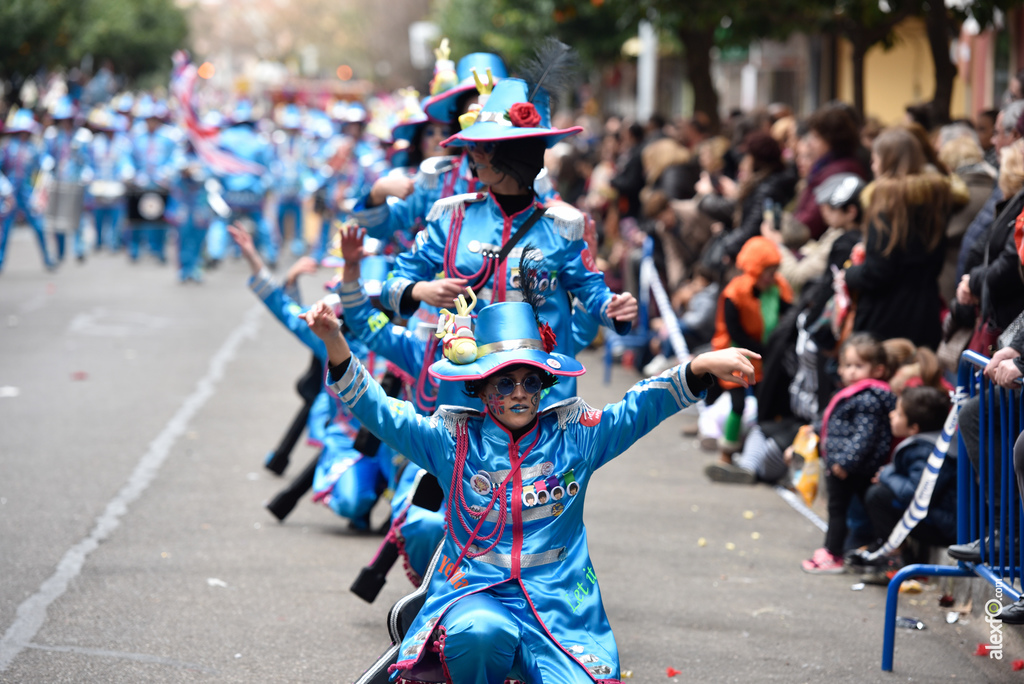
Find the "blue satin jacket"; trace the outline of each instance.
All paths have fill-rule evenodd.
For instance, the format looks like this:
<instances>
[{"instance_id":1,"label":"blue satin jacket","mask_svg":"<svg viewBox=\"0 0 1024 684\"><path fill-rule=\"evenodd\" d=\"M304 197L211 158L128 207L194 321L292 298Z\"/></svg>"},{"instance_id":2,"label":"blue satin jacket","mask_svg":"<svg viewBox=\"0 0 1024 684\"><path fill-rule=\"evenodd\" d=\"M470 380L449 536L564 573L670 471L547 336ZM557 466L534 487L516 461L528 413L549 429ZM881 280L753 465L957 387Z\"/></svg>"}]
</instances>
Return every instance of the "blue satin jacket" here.
<instances>
[{"instance_id":1,"label":"blue satin jacket","mask_svg":"<svg viewBox=\"0 0 1024 684\"><path fill-rule=\"evenodd\" d=\"M540 320L549 324L556 336L555 351L572 357L576 354L570 293L593 318L623 335L631 325L614 321L607 316L607 307L613 295L596 267L583 239L584 217L578 210L567 206L552 207L534 224L501 265L488 269L485 263L496 261L485 254L496 254L541 205L536 203L511 217L506 215L490 193L474 193L438 200L428 215L427 229L416 235L416 251L399 255L391 277L382 287L381 302L386 308L408 318L416 309L402 307L403 293L417 282L438 278L467 276L479 299L478 308L496 302L522 300L520 270L523 247L529 244L535 248L530 256L538 270L525 275L535 284L543 299L539 314ZM559 378L547 399L553 403L576 395L575 378ZM430 363L440 358L442 349L438 346Z\"/></svg>"},{"instance_id":2,"label":"blue satin jacket","mask_svg":"<svg viewBox=\"0 0 1024 684\"><path fill-rule=\"evenodd\" d=\"M437 200L478 190L478 182L471 172L467 155L462 155L428 160L421 164L416 176L413 193L406 198L390 197L379 206L368 208L369 189L359 198L354 207L353 215L366 230L368 236L387 241L397 234L412 237L425 225L427 214ZM541 202L557 199L558 195L544 169L534 182L535 194Z\"/></svg>"},{"instance_id":3,"label":"blue satin jacket","mask_svg":"<svg viewBox=\"0 0 1024 684\"><path fill-rule=\"evenodd\" d=\"M505 583L518 583L534 616L541 622L550 638L536 648L557 647L595 681L620 679L617 647L603 607L598 579L589 555L582 511L591 475L671 415L699 399L686 383L685 365L634 385L623 400L598 411L576 396L541 412L533 428L514 441L510 432L487 414L456 407L443 408L429 418L419 414L411 404L387 397L354 356L332 387L355 415L378 434L382 440L437 477L449 501L449 519L440 563L431 578L427 599L400 646L398 671L413 672L430 644L443 635L435 635L435 628L448 608L462 597ZM481 516L486 516L476 543L468 547L469 555L458 562Z\"/></svg>"}]
</instances>

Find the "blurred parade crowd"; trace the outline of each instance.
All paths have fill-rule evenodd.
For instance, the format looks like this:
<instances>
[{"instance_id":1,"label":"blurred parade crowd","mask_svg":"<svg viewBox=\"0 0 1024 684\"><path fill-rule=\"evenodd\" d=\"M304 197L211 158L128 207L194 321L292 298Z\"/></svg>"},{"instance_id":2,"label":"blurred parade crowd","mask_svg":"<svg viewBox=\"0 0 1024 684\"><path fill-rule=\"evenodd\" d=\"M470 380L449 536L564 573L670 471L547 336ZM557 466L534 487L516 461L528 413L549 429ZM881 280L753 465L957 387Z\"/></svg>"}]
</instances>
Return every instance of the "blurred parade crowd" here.
<instances>
[{"instance_id":1,"label":"blurred parade crowd","mask_svg":"<svg viewBox=\"0 0 1024 684\"><path fill-rule=\"evenodd\" d=\"M801 568L810 573L862 572L883 583L898 567L956 539L956 453L943 462L927 514L901 548L861 566L850 552L879 550L909 506L950 412L950 381L961 352L968 347L993 358L984 372L1002 387L1015 387L1023 372L1024 101L1018 76L1000 108L939 126L925 107L907 106L905 121L885 125L835 101L802 118L781 104L730 113L716 131L705 112L677 120L588 116L530 93L497 55L479 53L455 59L442 46L431 85L358 101L310 102L238 98L222 111L198 106L196 68L179 54L167 93L116 92L108 71L80 89L51 78L30 107L6 112L0 148L0 268L13 229L34 231L44 268L72 270L96 251L124 252L130 260L176 261L179 281L198 283L224 259L243 258L252 269L251 290L311 353L310 371L300 382L301 408L265 465L281 474L303 429L321 453L268 507L281 520L307 492L359 530L371 532L370 511L382 496L391 504L383 545L352 589L372 602L390 566L400 559L413 586L429 575L434 551L451 522L447 491L365 428L325 380L329 352L307 324L297 281L321 268L336 270L323 299L341 317L349 346L391 397L406 398L425 417L447 403L465 403L426 369L458 342L473 305L452 303L461 293L487 304L535 297L555 349L567 356L605 344L611 359L655 380L702 351L744 348L755 352L756 387L725 380L710 383L691 432L709 452L708 479L731 484L779 483L792 488L820 461L820 489L827 497L828 533ZM580 490L578 471L544 472L522 492L524 507L560 507ZM962 407L959 424L973 464L979 461L977 402ZM576 380L562 377L541 403L572 400ZM665 301L649 302L643 263L653 263ZM949 551L956 559L977 560L978 547L967 544ZM1003 620L1024 622L1024 605L1013 604ZM471 486L488 493L498 484L477 474Z\"/></svg>"}]
</instances>

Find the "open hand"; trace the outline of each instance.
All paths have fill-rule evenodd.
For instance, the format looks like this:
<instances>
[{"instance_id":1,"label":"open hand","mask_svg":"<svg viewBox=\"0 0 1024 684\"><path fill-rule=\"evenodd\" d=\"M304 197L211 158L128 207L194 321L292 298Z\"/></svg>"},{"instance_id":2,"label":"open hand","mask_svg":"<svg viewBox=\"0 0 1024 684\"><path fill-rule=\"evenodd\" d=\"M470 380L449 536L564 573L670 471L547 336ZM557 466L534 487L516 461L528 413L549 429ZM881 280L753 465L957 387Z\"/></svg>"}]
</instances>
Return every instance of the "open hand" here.
<instances>
[{"instance_id":1,"label":"open hand","mask_svg":"<svg viewBox=\"0 0 1024 684\"><path fill-rule=\"evenodd\" d=\"M347 265L350 263L357 264L361 261L364 255L363 248L363 241L367 231L363 228L348 228L340 231L340 246L343 257Z\"/></svg>"},{"instance_id":2,"label":"open hand","mask_svg":"<svg viewBox=\"0 0 1024 684\"><path fill-rule=\"evenodd\" d=\"M751 359L761 359L760 355L746 349L736 347L717 351L703 353L695 357L690 364L691 369L697 376L710 373L721 379L748 387L755 382L755 371Z\"/></svg>"},{"instance_id":3,"label":"open hand","mask_svg":"<svg viewBox=\"0 0 1024 684\"><path fill-rule=\"evenodd\" d=\"M463 293L468 281L461 278L444 278L431 281L422 281L415 284L412 291L414 299L432 306L440 308L452 306L453 300Z\"/></svg>"},{"instance_id":4,"label":"open hand","mask_svg":"<svg viewBox=\"0 0 1024 684\"><path fill-rule=\"evenodd\" d=\"M617 321L627 322L631 322L636 320L638 313L638 308L637 301L631 293L614 294L607 306L607 313L610 318Z\"/></svg>"}]
</instances>

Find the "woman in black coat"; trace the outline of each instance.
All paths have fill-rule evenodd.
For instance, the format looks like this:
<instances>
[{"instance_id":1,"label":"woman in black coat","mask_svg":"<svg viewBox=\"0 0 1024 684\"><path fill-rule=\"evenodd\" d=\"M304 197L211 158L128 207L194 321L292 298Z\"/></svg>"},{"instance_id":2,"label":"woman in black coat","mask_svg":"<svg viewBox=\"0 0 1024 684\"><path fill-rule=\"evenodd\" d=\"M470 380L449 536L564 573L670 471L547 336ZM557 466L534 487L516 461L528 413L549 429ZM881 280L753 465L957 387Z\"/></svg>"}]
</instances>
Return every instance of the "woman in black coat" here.
<instances>
[{"instance_id":1,"label":"woman in black coat","mask_svg":"<svg viewBox=\"0 0 1024 684\"><path fill-rule=\"evenodd\" d=\"M916 138L905 129L893 128L880 135L873 146L872 165L877 180L865 189L862 198L865 208L863 262L845 269L846 283L857 303L853 328L855 332L868 332L880 340L898 337L910 338L916 345L936 348L941 338L939 276L944 260L945 229L952 206L952 194L948 178L927 168L924 152Z\"/></svg>"}]
</instances>

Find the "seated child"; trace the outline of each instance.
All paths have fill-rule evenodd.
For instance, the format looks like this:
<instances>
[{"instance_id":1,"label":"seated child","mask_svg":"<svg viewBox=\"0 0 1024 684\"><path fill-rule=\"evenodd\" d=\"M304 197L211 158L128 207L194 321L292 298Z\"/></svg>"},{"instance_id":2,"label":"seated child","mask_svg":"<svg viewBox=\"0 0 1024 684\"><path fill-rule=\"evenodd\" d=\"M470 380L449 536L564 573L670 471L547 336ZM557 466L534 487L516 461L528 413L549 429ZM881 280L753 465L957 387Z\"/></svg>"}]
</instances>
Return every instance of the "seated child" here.
<instances>
[{"instance_id":1,"label":"seated child","mask_svg":"<svg viewBox=\"0 0 1024 684\"><path fill-rule=\"evenodd\" d=\"M950 401L948 393L929 386L906 387L889 416L892 436L900 440L893 455L892 462L879 469L865 495L865 505L878 541L873 548L878 548L888 537L912 501L917 487L950 410ZM955 542L957 498L956 485L956 459L947 457L939 472L926 517L913 528L910 536L927 544L946 546Z\"/></svg>"},{"instance_id":2,"label":"seated child","mask_svg":"<svg viewBox=\"0 0 1024 684\"><path fill-rule=\"evenodd\" d=\"M820 446L828 498L828 526L823 547L815 551L812 558L802 562L803 571L815 574L838 574L844 571L843 559L844 543L847 533L847 512L854 497L862 499L879 467L888 460L891 449L892 435L888 415L895 406L896 400L887 382L889 372L884 346L868 334L858 333L850 337L841 348L839 374L844 387L830 401L823 414Z\"/></svg>"}]
</instances>

